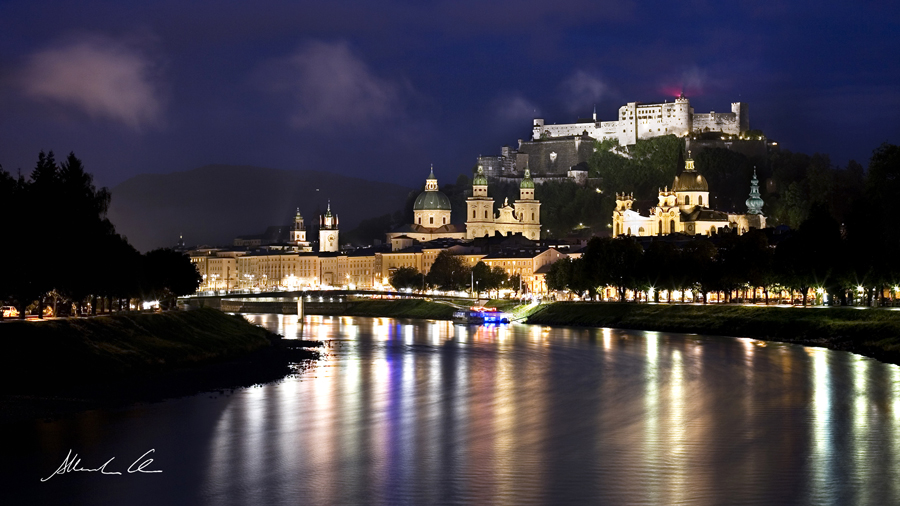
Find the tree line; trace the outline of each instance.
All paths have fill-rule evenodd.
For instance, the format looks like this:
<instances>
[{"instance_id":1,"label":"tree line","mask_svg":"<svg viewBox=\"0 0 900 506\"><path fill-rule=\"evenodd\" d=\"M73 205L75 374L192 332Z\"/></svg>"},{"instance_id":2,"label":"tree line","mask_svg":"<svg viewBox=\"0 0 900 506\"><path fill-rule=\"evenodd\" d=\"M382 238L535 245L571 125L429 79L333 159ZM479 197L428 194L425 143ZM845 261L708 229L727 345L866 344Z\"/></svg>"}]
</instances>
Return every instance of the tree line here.
<instances>
[{"instance_id":1,"label":"tree line","mask_svg":"<svg viewBox=\"0 0 900 506\"><path fill-rule=\"evenodd\" d=\"M91 174L87 173L81 160L72 153L61 163L57 163L53 152L42 153L29 177L14 176L0 167L0 216L4 216L6 247L0 249L0 260L4 273L0 280L0 298L4 305L14 305L23 319L28 313L44 317L46 307L54 307L59 316L127 309L134 303L143 300L159 300L165 305L173 306L175 297L193 293L199 285L201 278L187 256L169 249L160 249L141 254L120 235L107 217L111 196L107 188L96 188Z\"/></svg>"}]
</instances>

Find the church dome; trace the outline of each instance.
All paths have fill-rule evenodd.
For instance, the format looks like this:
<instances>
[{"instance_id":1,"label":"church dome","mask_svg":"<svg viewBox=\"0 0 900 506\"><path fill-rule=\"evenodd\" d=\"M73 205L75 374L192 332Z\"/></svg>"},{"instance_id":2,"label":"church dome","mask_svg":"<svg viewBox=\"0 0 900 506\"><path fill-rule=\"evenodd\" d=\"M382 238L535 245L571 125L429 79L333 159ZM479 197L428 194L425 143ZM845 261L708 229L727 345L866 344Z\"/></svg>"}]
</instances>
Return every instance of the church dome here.
<instances>
[{"instance_id":1,"label":"church dome","mask_svg":"<svg viewBox=\"0 0 900 506\"><path fill-rule=\"evenodd\" d=\"M694 160L688 156L685 169L681 174L676 176L673 183L673 191L678 192L689 192L694 191L709 192L708 184L704 176L695 171L694 166Z\"/></svg>"},{"instance_id":2,"label":"church dome","mask_svg":"<svg viewBox=\"0 0 900 506\"><path fill-rule=\"evenodd\" d=\"M705 177L695 171L683 171L680 175L676 176L673 185L673 191L678 192L700 191L705 192L709 192L708 184Z\"/></svg>"},{"instance_id":3,"label":"church dome","mask_svg":"<svg viewBox=\"0 0 900 506\"><path fill-rule=\"evenodd\" d=\"M477 173L474 178L472 182L473 186L487 186L488 182L483 170L483 166L479 166Z\"/></svg>"},{"instance_id":4,"label":"church dome","mask_svg":"<svg viewBox=\"0 0 900 506\"><path fill-rule=\"evenodd\" d=\"M446 195L439 191L438 183L432 167L429 176L426 180L425 190L416 199L414 205L414 211L437 210L442 210L451 211L450 202Z\"/></svg>"},{"instance_id":5,"label":"church dome","mask_svg":"<svg viewBox=\"0 0 900 506\"><path fill-rule=\"evenodd\" d=\"M414 211L427 210L451 210L451 205L448 197L440 191L428 190L421 192L415 201L414 206Z\"/></svg>"},{"instance_id":6,"label":"church dome","mask_svg":"<svg viewBox=\"0 0 900 506\"><path fill-rule=\"evenodd\" d=\"M524 178L520 184L520 188L535 188L535 184L530 175L530 170L526 168Z\"/></svg>"}]
</instances>

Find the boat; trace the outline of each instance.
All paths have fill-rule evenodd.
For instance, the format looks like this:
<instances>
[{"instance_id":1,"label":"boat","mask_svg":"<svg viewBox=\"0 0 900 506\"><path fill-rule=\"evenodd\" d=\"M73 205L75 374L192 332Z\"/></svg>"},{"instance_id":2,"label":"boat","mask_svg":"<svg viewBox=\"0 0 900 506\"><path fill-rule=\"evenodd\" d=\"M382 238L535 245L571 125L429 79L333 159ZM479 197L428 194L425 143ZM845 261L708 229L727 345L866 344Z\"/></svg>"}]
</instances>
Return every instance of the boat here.
<instances>
[{"instance_id":1,"label":"boat","mask_svg":"<svg viewBox=\"0 0 900 506\"><path fill-rule=\"evenodd\" d=\"M454 313L453 318L453 323L468 324L509 324L509 315L496 308L485 307L481 306L474 306L466 310L459 310Z\"/></svg>"}]
</instances>

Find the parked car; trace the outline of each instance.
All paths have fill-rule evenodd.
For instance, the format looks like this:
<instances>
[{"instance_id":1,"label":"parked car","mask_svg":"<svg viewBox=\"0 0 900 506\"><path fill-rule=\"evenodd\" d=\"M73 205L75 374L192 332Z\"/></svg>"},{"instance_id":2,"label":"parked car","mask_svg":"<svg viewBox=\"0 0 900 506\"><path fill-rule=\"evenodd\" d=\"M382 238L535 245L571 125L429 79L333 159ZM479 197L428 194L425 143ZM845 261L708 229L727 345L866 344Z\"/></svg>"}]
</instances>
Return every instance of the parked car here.
<instances>
[{"instance_id":1,"label":"parked car","mask_svg":"<svg viewBox=\"0 0 900 506\"><path fill-rule=\"evenodd\" d=\"M2 313L3 318L14 318L19 316L18 310L13 306L2 306L0 309L0 313Z\"/></svg>"}]
</instances>

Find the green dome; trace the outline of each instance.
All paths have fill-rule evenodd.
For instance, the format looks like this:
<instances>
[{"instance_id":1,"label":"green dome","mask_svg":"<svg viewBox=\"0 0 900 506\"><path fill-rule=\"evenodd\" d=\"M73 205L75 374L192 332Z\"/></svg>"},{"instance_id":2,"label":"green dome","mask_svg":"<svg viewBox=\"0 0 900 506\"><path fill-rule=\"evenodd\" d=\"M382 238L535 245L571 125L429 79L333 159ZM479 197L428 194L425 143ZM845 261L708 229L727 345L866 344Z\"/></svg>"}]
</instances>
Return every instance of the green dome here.
<instances>
[{"instance_id":1,"label":"green dome","mask_svg":"<svg viewBox=\"0 0 900 506\"><path fill-rule=\"evenodd\" d=\"M520 185L520 188L535 188L535 186L534 182L531 178L529 169L525 169L525 176L523 180Z\"/></svg>"},{"instance_id":2,"label":"green dome","mask_svg":"<svg viewBox=\"0 0 900 506\"><path fill-rule=\"evenodd\" d=\"M477 173L473 180L473 186L487 186L488 182L486 177L484 174L483 167L479 165Z\"/></svg>"},{"instance_id":3,"label":"green dome","mask_svg":"<svg viewBox=\"0 0 900 506\"><path fill-rule=\"evenodd\" d=\"M414 205L414 210L442 210L451 211L451 205L448 197L440 191L424 191L416 198Z\"/></svg>"}]
</instances>

